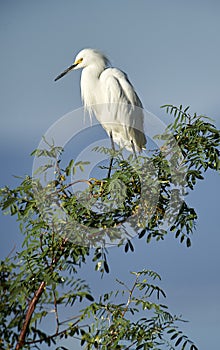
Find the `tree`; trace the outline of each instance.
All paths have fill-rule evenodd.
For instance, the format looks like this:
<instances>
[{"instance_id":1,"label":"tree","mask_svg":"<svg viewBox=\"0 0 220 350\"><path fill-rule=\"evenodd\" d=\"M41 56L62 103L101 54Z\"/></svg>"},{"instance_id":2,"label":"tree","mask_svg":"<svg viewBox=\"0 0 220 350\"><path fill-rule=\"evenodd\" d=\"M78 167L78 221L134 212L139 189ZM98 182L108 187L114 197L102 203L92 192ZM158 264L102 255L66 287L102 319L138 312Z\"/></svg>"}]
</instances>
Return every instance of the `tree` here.
<instances>
[{"instance_id":1,"label":"tree","mask_svg":"<svg viewBox=\"0 0 220 350\"><path fill-rule=\"evenodd\" d=\"M156 149L148 156L130 156L126 160L120 150L116 152L103 148L96 150L114 156L114 170L111 177L97 178L70 181L70 173L75 173L77 168L83 170L87 163L70 161L67 166L62 167L62 149L54 145L33 151L33 156L47 159L38 171L39 177L25 177L16 189L1 188L1 207L4 212L17 217L24 237L23 249L13 255L9 254L1 263L1 299L0 306L1 316L0 347L6 349L40 349L43 343L49 347L58 342L56 349L66 349L61 340L72 336L80 340L85 349L160 349L165 345L170 349L178 348L196 350L196 346L179 328L180 317L171 315L168 309L159 299L164 298L165 293L156 282L160 280L159 274L144 267L142 271L132 272L133 282L129 287L124 281L117 280L118 288L97 297L93 296L87 281L80 279L80 269L91 256L96 273L109 274L107 255L109 245L124 246L125 253L133 250L132 233L149 243L152 239L163 240L168 233L172 234L189 248L197 217L195 210L187 204L186 199L189 191L193 190L198 180L203 180L205 172L209 169L216 171L220 170L219 149L220 133L209 118L188 112L189 108L165 105L166 111L175 118L163 134L156 137L163 142L162 147ZM51 332L44 330L44 321L51 318L52 309L57 327ZM42 183L40 176L46 177L51 168L56 170L55 179ZM79 194L73 187L80 182L86 183L87 188ZM70 316L66 320L61 319L62 307L68 308Z\"/></svg>"}]
</instances>

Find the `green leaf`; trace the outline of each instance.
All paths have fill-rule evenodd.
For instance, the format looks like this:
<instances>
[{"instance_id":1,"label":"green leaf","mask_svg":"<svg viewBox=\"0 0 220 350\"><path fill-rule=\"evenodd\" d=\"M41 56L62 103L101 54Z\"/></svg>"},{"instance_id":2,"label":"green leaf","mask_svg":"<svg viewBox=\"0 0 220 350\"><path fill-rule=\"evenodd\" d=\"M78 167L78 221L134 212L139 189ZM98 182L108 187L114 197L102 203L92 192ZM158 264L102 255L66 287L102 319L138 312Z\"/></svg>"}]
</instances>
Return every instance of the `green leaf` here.
<instances>
[{"instance_id":1,"label":"green leaf","mask_svg":"<svg viewBox=\"0 0 220 350\"><path fill-rule=\"evenodd\" d=\"M129 248L129 246L128 241L125 245L125 253L127 253Z\"/></svg>"},{"instance_id":2,"label":"green leaf","mask_svg":"<svg viewBox=\"0 0 220 350\"><path fill-rule=\"evenodd\" d=\"M190 247L191 245L191 241L189 237L187 237L186 243L187 247Z\"/></svg>"},{"instance_id":3,"label":"green leaf","mask_svg":"<svg viewBox=\"0 0 220 350\"><path fill-rule=\"evenodd\" d=\"M180 334L178 333L176 333L173 335L172 336L170 339L173 340Z\"/></svg>"},{"instance_id":4,"label":"green leaf","mask_svg":"<svg viewBox=\"0 0 220 350\"><path fill-rule=\"evenodd\" d=\"M146 229L144 229L139 233L138 238L140 239L145 235L146 231Z\"/></svg>"},{"instance_id":5,"label":"green leaf","mask_svg":"<svg viewBox=\"0 0 220 350\"><path fill-rule=\"evenodd\" d=\"M182 335L175 343L175 346L178 346L184 338Z\"/></svg>"},{"instance_id":6,"label":"green leaf","mask_svg":"<svg viewBox=\"0 0 220 350\"><path fill-rule=\"evenodd\" d=\"M168 334L176 332L176 328L171 328L173 329L169 329L167 332Z\"/></svg>"},{"instance_id":7,"label":"green leaf","mask_svg":"<svg viewBox=\"0 0 220 350\"><path fill-rule=\"evenodd\" d=\"M84 296L90 301L94 301L94 298L91 296L93 295L87 294Z\"/></svg>"},{"instance_id":8,"label":"green leaf","mask_svg":"<svg viewBox=\"0 0 220 350\"><path fill-rule=\"evenodd\" d=\"M109 273L109 267L106 261L104 261L104 270L107 272L105 273Z\"/></svg>"}]
</instances>

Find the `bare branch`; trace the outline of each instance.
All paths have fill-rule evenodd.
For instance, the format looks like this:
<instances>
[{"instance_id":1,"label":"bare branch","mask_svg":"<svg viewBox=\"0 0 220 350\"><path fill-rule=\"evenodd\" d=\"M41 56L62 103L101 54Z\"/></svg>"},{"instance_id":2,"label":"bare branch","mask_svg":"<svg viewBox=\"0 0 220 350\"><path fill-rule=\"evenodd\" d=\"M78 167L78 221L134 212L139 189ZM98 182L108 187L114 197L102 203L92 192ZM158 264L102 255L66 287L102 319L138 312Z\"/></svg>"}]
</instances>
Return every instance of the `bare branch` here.
<instances>
[{"instance_id":1,"label":"bare branch","mask_svg":"<svg viewBox=\"0 0 220 350\"><path fill-rule=\"evenodd\" d=\"M22 327L18 342L16 346L15 350L18 350L22 348L24 344L26 335L29 325L32 315L35 309L36 305L44 290L45 286L45 282L41 282L40 286L36 292L35 292L34 296L29 305L26 315L25 320Z\"/></svg>"}]
</instances>

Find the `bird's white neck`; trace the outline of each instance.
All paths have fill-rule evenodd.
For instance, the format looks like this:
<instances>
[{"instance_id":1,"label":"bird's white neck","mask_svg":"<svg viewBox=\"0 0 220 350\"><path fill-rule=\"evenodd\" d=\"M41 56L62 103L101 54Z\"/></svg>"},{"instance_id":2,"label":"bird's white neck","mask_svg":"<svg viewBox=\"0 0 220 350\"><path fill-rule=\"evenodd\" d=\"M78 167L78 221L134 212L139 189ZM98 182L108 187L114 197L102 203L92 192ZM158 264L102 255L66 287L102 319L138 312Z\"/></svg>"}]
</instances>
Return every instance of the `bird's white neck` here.
<instances>
[{"instance_id":1,"label":"bird's white neck","mask_svg":"<svg viewBox=\"0 0 220 350\"><path fill-rule=\"evenodd\" d=\"M106 67L105 62L103 61L99 62L95 62L94 64L92 63L83 69L82 74L88 74L92 76L90 77L96 78L94 77L99 78L99 77L102 72Z\"/></svg>"},{"instance_id":2,"label":"bird's white neck","mask_svg":"<svg viewBox=\"0 0 220 350\"><path fill-rule=\"evenodd\" d=\"M91 108L88 108L92 105L100 103L97 98L100 94L99 90L100 88L99 79L101 74L105 68L105 65L103 61L103 64L91 64L83 69L82 73L81 74L81 96L85 107L88 111Z\"/></svg>"}]
</instances>

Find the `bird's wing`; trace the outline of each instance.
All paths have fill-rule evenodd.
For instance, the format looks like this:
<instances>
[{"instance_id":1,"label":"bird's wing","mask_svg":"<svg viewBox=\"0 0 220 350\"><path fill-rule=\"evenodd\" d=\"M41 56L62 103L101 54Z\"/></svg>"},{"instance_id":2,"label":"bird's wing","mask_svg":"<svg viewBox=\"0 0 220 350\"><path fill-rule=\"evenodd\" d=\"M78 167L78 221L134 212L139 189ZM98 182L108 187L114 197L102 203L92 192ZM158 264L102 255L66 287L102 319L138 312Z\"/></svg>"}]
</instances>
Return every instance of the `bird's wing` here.
<instances>
[{"instance_id":1,"label":"bird's wing","mask_svg":"<svg viewBox=\"0 0 220 350\"><path fill-rule=\"evenodd\" d=\"M130 105L135 106L143 108L142 104L134 88L130 82L126 74L118 69L114 68L108 68L103 71L103 72L100 77L100 79L103 83L102 85L105 93L106 99L105 103L119 103L117 102L132 104Z\"/></svg>"},{"instance_id":2,"label":"bird's wing","mask_svg":"<svg viewBox=\"0 0 220 350\"><path fill-rule=\"evenodd\" d=\"M146 138L144 134L144 117L142 103L125 73L115 68L107 68L102 73L100 77L101 87L103 99L103 103L107 104L106 114L101 116L102 124L105 117L107 121L113 122L113 124L105 125L106 130L113 130L115 140L120 144L117 140L123 140L124 144L128 149L131 144L131 139L139 152L142 149L146 143Z\"/></svg>"}]
</instances>

